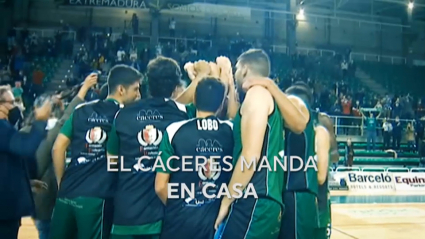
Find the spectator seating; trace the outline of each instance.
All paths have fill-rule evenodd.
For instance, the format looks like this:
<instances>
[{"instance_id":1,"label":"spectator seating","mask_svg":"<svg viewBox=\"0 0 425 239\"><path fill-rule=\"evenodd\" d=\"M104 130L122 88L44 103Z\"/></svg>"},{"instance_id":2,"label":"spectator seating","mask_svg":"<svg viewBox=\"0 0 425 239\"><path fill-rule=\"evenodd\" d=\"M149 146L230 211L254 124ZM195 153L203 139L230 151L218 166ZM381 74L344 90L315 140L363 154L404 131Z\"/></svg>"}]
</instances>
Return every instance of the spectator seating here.
<instances>
[{"instance_id":1,"label":"spectator seating","mask_svg":"<svg viewBox=\"0 0 425 239\"><path fill-rule=\"evenodd\" d=\"M46 84L50 82L54 76L62 60L61 58L47 57L38 57L34 58L29 70L32 72L36 69L37 66L39 66L41 70L45 73L45 78L43 79L43 83Z\"/></svg>"},{"instance_id":2,"label":"spectator seating","mask_svg":"<svg viewBox=\"0 0 425 239\"><path fill-rule=\"evenodd\" d=\"M387 88L391 92L397 93L398 91L405 92L410 92L416 95L423 95L423 90L425 87L425 82L421 80L425 74L425 67L412 66L402 65L396 65L378 62L358 62L359 67L371 76L375 80Z\"/></svg>"},{"instance_id":3,"label":"spectator seating","mask_svg":"<svg viewBox=\"0 0 425 239\"><path fill-rule=\"evenodd\" d=\"M366 143L363 142L359 143L354 143L354 166L367 165L397 165L406 167L407 166L417 166L421 163L417 153L407 152L398 152L396 158L394 152L376 151L366 151ZM345 143L340 142L338 145L340 157L340 161L339 164L343 164L345 159ZM408 150L407 144L401 144L401 150ZM382 143L377 143L376 146L378 149L383 147Z\"/></svg>"}]
</instances>

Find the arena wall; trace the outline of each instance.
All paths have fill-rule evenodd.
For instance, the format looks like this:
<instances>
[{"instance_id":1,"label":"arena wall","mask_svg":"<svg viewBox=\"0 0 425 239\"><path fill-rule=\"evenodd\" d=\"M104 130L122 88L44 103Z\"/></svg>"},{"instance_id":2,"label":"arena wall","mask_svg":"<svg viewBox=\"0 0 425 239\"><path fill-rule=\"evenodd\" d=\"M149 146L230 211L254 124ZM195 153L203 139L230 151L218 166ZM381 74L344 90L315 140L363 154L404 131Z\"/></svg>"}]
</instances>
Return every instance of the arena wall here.
<instances>
[{"instance_id":1,"label":"arena wall","mask_svg":"<svg viewBox=\"0 0 425 239\"><path fill-rule=\"evenodd\" d=\"M298 46L312 48L337 49L350 48L356 52L386 55L401 56L403 52L403 30L401 26L393 26L373 24L366 21L358 21L339 19L333 17L325 18L306 15L305 18L297 21L297 36ZM160 19L160 36L168 36L168 20L173 16L177 22L176 29L177 36L185 36L190 37L195 34L203 36L214 34L216 22L216 32L219 37L234 37L238 34L247 39L264 39L266 17L272 18L275 44L280 45L285 45L287 26L287 15L283 13L267 14L264 10L252 9L249 16L221 16L215 17L207 16L188 10L179 11L163 10ZM50 0L42 0L32 6L30 13L30 22L43 25L56 24L61 20L75 26L89 25L90 20L90 9L85 7L71 7L65 6L57 7L53 4L45 4ZM147 9L122 9L102 7L93 7L92 25L102 27L112 27L116 29L123 29L125 25L129 26L131 17L134 12L138 15L142 34L149 35L151 17ZM414 29L419 36L411 44L413 51L423 54L423 40L425 28ZM401 25L399 21L392 19L393 23Z\"/></svg>"}]
</instances>

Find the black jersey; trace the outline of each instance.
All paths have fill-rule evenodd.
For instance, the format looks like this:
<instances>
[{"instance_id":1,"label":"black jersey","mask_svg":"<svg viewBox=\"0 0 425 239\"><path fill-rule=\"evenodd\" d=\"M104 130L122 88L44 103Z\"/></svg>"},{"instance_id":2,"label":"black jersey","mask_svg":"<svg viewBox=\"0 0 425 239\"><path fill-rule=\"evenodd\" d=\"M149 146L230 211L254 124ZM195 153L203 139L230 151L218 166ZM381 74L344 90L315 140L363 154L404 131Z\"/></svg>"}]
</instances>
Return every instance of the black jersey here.
<instances>
[{"instance_id":1,"label":"black jersey","mask_svg":"<svg viewBox=\"0 0 425 239\"><path fill-rule=\"evenodd\" d=\"M148 224L157 222L163 219L164 207L155 192L154 186L155 178L155 172L151 170L156 158L158 154L159 146L163 138L163 134L167 126L174 122L189 119L189 108L172 100L161 98L154 98L139 101L132 105L127 106L118 112L115 118L114 129L117 139L118 154L121 160L120 168L126 170L120 170L118 180L117 190L114 199L114 224L126 226L135 226ZM139 164L139 158L143 156L149 156L150 160L144 160ZM110 154L110 146L108 141L108 151Z\"/></svg>"},{"instance_id":2,"label":"black jersey","mask_svg":"<svg viewBox=\"0 0 425 239\"><path fill-rule=\"evenodd\" d=\"M106 149L106 145L108 134L111 129L114 118L120 107L119 103L111 99L103 101L95 101L79 105L75 110L69 120L73 123L68 125L73 128L68 130L72 132L70 148L71 156L71 161L64 173L58 193L58 197L67 197L71 198L79 196L105 198L112 197L115 189L115 185L116 173L107 171Z\"/></svg>"},{"instance_id":3,"label":"black jersey","mask_svg":"<svg viewBox=\"0 0 425 239\"><path fill-rule=\"evenodd\" d=\"M221 200L216 198L218 191L222 185L227 185L231 176L231 171L232 155L234 143L232 130L234 125L229 121L221 121L216 116L212 116L205 118L198 118L174 123L167 127L166 133L161 146L161 158L164 164L179 170L171 172L170 170L166 171L170 176L169 184L177 185L175 194L179 199L168 198L167 203L161 236L161 239L186 238L197 239L202 239L213 238L214 232L214 223L219 210ZM193 195L187 194L181 191L183 186L192 190ZM172 156L177 157L179 160L174 159L167 163ZM225 159L229 164L224 163Z\"/></svg>"}]
</instances>

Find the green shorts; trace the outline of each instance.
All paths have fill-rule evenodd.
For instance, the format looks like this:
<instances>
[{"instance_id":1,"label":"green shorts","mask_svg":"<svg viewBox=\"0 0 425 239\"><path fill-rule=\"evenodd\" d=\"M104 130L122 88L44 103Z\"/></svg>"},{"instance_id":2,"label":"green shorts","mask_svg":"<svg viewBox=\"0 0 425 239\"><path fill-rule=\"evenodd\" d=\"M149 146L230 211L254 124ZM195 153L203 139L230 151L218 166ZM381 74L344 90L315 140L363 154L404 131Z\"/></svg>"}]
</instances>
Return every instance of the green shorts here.
<instances>
[{"instance_id":1,"label":"green shorts","mask_svg":"<svg viewBox=\"0 0 425 239\"><path fill-rule=\"evenodd\" d=\"M331 228L329 227L325 228L317 228L315 233L316 235L315 239L330 239L331 235Z\"/></svg>"},{"instance_id":2,"label":"green shorts","mask_svg":"<svg viewBox=\"0 0 425 239\"><path fill-rule=\"evenodd\" d=\"M249 239L277 239L279 234L280 227L283 210L281 204L275 201L268 199L252 199L240 199L233 204L230 209L227 221L221 226L216 234L216 238L225 239L236 239L240 238Z\"/></svg>"},{"instance_id":3,"label":"green shorts","mask_svg":"<svg viewBox=\"0 0 425 239\"><path fill-rule=\"evenodd\" d=\"M291 192L289 191L284 193L284 202L286 210L282 220L279 239L310 239L315 238L315 233L318 226L318 213L317 198L314 194L306 192Z\"/></svg>"},{"instance_id":4,"label":"green shorts","mask_svg":"<svg viewBox=\"0 0 425 239\"><path fill-rule=\"evenodd\" d=\"M144 225L133 226L117 225L113 224L111 233L113 239L125 239L135 237L138 239L141 238L153 239L157 237L158 237L161 232L162 226L162 220L155 223Z\"/></svg>"},{"instance_id":5,"label":"green shorts","mask_svg":"<svg viewBox=\"0 0 425 239\"><path fill-rule=\"evenodd\" d=\"M158 239L160 238L159 235L136 235L138 236L134 235L111 235L110 239Z\"/></svg>"},{"instance_id":6,"label":"green shorts","mask_svg":"<svg viewBox=\"0 0 425 239\"><path fill-rule=\"evenodd\" d=\"M50 231L50 238L54 239L58 238L63 239L109 239L112 222L112 206L111 201L98 198L78 197L73 199L65 198L57 198L51 222Z\"/></svg>"}]
</instances>

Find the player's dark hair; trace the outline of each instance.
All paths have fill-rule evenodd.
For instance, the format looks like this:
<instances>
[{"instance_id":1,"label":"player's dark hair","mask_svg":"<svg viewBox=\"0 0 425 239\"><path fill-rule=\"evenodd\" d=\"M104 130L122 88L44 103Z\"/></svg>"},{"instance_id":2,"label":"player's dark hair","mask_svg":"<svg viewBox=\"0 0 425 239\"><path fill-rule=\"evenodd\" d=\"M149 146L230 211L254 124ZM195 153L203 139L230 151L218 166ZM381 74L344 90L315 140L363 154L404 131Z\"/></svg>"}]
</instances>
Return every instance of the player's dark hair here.
<instances>
[{"instance_id":1,"label":"player's dark hair","mask_svg":"<svg viewBox=\"0 0 425 239\"><path fill-rule=\"evenodd\" d=\"M225 87L223 83L218 79L212 77L208 77L201 80L198 84L196 88L195 95L195 105L197 110L207 112L217 112L222 105L225 94Z\"/></svg>"},{"instance_id":2,"label":"player's dark hair","mask_svg":"<svg viewBox=\"0 0 425 239\"><path fill-rule=\"evenodd\" d=\"M125 88L127 88L132 85L136 82L141 82L139 81L143 78L140 72L134 68L126 65L121 64L113 67L110 71L107 81L109 95L115 93L117 89L120 85L124 87Z\"/></svg>"},{"instance_id":3,"label":"player's dark hair","mask_svg":"<svg viewBox=\"0 0 425 239\"><path fill-rule=\"evenodd\" d=\"M269 57L266 52L260 49L251 49L241 54L238 58L238 63L242 65L248 65L249 69L260 75L264 77L269 77L270 73L270 68L271 66Z\"/></svg>"},{"instance_id":4,"label":"player's dark hair","mask_svg":"<svg viewBox=\"0 0 425 239\"><path fill-rule=\"evenodd\" d=\"M109 89L108 85L106 82L105 85L104 83L100 89L99 98L101 100L102 100L106 99L108 95Z\"/></svg>"},{"instance_id":5,"label":"player's dark hair","mask_svg":"<svg viewBox=\"0 0 425 239\"><path fill-rule=\"evenodd\" d=\"M148 84L150 95L153 97L161 97L170 98L172 94L176 87L180 85L180 80L182 75L181 70L178 64L174 59L160 56L148 62L147 71Z\"/></svg>"},{"instance_id":6,"label":"player's dark hair","mask_svg":"<svg viewBox=\"0 0 425 239\"><path fill-rule=\"evenodd\" d=\"M300 81L296 82L284 92L290 95L294 95L300 98L307 104L311 106L313 102L313 95L310 88L305 82Z\"/></svg>"}]
</instances>

